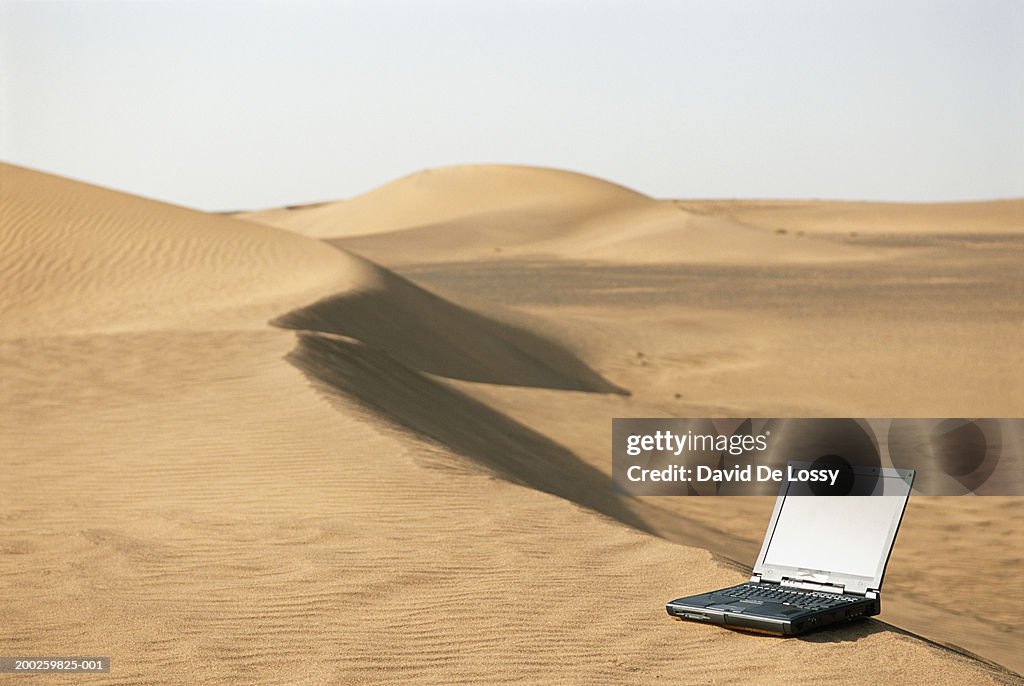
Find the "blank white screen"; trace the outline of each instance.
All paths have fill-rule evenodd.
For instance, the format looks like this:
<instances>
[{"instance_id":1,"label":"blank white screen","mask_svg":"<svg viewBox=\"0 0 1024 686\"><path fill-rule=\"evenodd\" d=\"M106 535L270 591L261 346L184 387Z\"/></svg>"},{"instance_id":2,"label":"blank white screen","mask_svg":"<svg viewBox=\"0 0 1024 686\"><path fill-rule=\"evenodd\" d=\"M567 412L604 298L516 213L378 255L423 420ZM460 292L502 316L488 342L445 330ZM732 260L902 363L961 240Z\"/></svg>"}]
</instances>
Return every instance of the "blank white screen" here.
<instances>
[{"instance_id":1,"label":"blank white screen","mask_svg":"<svg viewBox=\"0 0 1024 686\"><path fill-rule=\"evenodd\" d=\"M871 577L879 573L891 547L893 531L901 516L906 496L800 496L786 498L765 557L764 564L819 570Z\"/></svg>"}]
</instances>

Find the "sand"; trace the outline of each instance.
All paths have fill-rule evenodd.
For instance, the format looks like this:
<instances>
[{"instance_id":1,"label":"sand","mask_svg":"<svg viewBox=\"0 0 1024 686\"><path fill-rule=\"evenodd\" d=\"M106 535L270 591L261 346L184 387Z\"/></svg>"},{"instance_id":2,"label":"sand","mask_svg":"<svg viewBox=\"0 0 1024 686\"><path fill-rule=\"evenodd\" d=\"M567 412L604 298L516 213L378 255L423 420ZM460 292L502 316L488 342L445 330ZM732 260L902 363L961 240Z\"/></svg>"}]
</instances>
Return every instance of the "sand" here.
<instances>
[{"instance_id":1,"label":"sand","mask_svg":"<svg viewBox=\"0 0 1024 686\"><path fill-rule=\"evenodd\" d=\"M743 579L771 509L765 499L617 499L608 488L610 416L1008 416L1022 407L1020 336L1024 319L1020 204L893 209L892 217L957 215L951 229L884 230L884 206L851 238L858 212L824 202L758 209L750 204L662 202L577 173L489 166L434 170L410 176L354 200L229 217L200 213L5 165L0 172L0 394L6 414L0 440L5 477L0 483L0 652L8 655L93 654L113 657L111 675L76 678L75 683L692 683L1021 683L1020 641L1022 511L1018 498L914 498L891 563L880 619L790 640L669 621L663 601ZM963 619L964 607L984 610L992 622ZM985 591L998 579L1011 601Z\"/></svg>"}]
</instances>

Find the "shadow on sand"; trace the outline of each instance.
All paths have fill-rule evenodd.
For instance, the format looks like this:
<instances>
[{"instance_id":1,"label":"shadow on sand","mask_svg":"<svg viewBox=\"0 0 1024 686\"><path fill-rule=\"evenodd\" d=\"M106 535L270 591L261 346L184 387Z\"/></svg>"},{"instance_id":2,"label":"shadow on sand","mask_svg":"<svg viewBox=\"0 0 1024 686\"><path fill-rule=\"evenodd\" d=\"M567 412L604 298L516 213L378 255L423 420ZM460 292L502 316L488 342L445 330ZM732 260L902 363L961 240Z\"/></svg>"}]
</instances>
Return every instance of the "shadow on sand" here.
<instances>
[{"instance_id":1,"label":"shadow on sand","mask_svg":"<svg viewBox=\"0 0 1024 686\"><path fill-rule=\"evenodd\" d=\"M303 331L298 333L298 344L286 357L323 391L353 399L395 425L440 443L504 479L559 496L643 531L652 532L648 524L613 494L607 476L585 463L569 450L479 401L443 383L406 366L387 353L350 339Z\"/></svg>"},{"instance_id":2,"label":"shadow on sand","mask_svg":"<svg viewBox=\"0 0 1024 686\"><path fill-rule=\"evenodd\" d=\"M373 271L373 287L331 296L280 316L270 323L283 328L326 333L357 339L368 346L385 352L396 361L411 369L449 378L494 384L629 395L628 391L608 381L562 344L526 329L488 317L439 297L394 273L366 262L365 269Z\"/></svg>"},{"instance_id":3,"label":"shadow on sand","mask_svg":"<svg viewBox=\"0 0 1024 686\"><path fill-rule=\"evenodd\" d=\"M831 644L852 643L875 634L894 633L923 642L940 651L977 664L989 672L1000 683L1018 685L1024 684L1024 680L1016 673L998 664L955 645L942 643L873 618L868 618L794 637L789 637L737 627L721 627L745 635L757 636L769 640L797 640L808 643Z\"/></svg>"}]
</instances>

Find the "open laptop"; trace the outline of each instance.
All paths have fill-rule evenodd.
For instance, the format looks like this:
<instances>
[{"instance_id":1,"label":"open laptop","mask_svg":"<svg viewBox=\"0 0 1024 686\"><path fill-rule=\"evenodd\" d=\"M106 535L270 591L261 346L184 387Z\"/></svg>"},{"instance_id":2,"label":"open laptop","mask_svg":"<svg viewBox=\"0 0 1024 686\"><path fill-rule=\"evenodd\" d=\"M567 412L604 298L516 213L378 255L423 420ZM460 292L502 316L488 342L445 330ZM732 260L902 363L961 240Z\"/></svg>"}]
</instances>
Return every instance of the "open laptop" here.
<instances>
[{"instance_id":1,"label":"open laptop","mask_svg":"<svg viewBox=\"0 0 1024 686\"><path fill-rule=\"evenodd\" d=\"M915 474L913 469L851 467L857 481L868 486L858 492L870 495L815 495L805 483L784 482L749 583L667 602L666 610L674 618L783 635L793 635L879 613L882 577L908 500ZM810 465L792 462L794 469Z\"/></svg>"}]
</instances>

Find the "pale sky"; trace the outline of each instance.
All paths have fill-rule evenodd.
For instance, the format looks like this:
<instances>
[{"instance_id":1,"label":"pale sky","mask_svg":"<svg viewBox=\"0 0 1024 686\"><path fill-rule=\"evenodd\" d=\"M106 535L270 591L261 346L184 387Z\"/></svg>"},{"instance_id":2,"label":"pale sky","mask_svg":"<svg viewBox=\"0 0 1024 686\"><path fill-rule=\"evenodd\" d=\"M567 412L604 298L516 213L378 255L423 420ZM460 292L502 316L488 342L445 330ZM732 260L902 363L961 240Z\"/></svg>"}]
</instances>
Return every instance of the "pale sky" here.
<instances>
[{"instance_id":1,"label":"pale sky","mask_svg":"<svg viewBox=\"0 0 1024 686\"><path fill-rule=\"evenodd\" d=\"M602 2L598 0L355 2L0 2L0 159L204 210L253 208L349 197L421 168L473 162L501 162L566 168L612 180L658 197L830 198L929 201L1024 196L1024 1L811 1Z\"/></svg>"}]
</instances>

